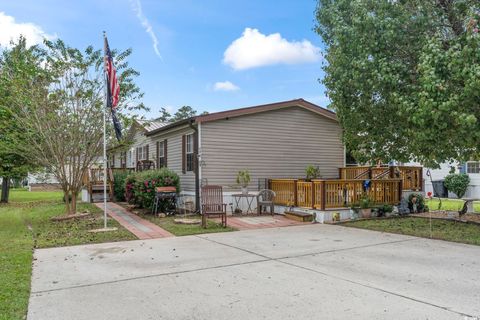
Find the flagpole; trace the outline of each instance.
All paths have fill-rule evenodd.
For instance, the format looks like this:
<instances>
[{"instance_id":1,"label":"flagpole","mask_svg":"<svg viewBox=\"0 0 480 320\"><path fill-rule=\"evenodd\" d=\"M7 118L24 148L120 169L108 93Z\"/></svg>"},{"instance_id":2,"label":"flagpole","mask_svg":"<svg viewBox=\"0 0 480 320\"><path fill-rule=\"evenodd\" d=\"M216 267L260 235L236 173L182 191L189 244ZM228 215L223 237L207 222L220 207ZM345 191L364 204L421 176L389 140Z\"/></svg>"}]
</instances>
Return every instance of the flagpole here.
<instances>
[{"instance_id":1,"label":"flagpole","mask_svg":"<svg viewBox=\"0 0 480 320\"><path fill-rule=\"evenodd\" d=\"M103 109L103 155L104 177L104 227L106 230L107 226L107 164L106 141L106 111L108 104L107 82L105 70L105 62L104 65L104 81L105 87L104 91L105 95L105 105ZM104 30L103 34L104 38L104 42L105 44L105 40L106 34ZM105 56L105 52L104 50L104 54Z\"/></svg>"}]
</instances>

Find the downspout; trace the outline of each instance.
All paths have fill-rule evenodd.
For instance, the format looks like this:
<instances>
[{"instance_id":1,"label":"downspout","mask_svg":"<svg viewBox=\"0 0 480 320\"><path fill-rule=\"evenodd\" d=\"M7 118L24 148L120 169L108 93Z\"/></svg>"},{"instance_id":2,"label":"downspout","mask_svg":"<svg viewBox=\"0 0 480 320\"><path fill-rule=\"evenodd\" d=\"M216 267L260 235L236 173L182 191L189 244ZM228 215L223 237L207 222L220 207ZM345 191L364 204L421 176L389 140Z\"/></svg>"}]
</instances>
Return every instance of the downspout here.
<instances>
[{"instance_id":1,"label":"downspout","mask_svg":"<svg viewBox=\"0 0 480 320\"><path fill-rule=\"evenodd\" d=\"M194 153L197 158L197 161L195 161L195 210L196 212L200 212L200 185L199 176L200 178L199 167L200 167L199 162L200 162L198 158L199 142L200 141L198 128L194 125L195 119L193 119L189 122L189 126L193 131L194 129L194 137L196 138L196 142L194 145Z\"/></svg>"}]
</instances>

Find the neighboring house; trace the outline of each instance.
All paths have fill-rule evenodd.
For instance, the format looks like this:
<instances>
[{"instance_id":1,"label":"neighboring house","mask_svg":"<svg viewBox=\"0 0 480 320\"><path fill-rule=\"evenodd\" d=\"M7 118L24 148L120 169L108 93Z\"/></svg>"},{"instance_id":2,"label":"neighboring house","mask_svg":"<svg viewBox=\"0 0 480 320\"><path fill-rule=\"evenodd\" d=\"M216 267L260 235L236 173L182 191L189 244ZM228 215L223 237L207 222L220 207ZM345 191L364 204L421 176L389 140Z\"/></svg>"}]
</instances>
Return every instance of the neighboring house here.
<instances>
[{"instance_id":1,"label":"neighboring house","mask_svg":"<svg viewBox=\"0 0 480 320\"><path fill-rule=\"evenodd\" d=\"M480 161L468 161L464 163L455 162L453 163L442 163L438 169L433 169L425 168L423 172L424 172L425 189L426 192L434 192L434 189L431 181L443 181L453 168L455 173L465 173L469 175L470 179L470 184L464 197L469 198L480 198ZM456 198L455 194L449 192L448 195L449 198ZM435 191L440 194L442 188L436 186ZM428 175L429 172L431 175L431 179Z\"/></svg>"},{"instance_id":2,"label":"neighboring house","mask_svg":"<svg viewBox=\"0 0 480 320\"><path fill-rule=\"evenodd\" d=\"M132 140L132 146L127 150L110 149L110 161L116 167L134 168L137 160L153 160L156 168L165 166L175 171L180 177L182 193L193 196L198 204L200 197L200 185L223 185L227 203L232 201L227 197L241 188L236 184L237 171L247 169L251 175L250 190L256 190L268 178L300 178L305 176L305 167L310 164L320 167L322 178L338 178L339 167L345 166L345 153L341 138L342 131L336 116L333 112L301 99L288 101L226 111L198 116L168 124L156 122L136 123L129 134Z\"/></svg>"}]
</instances>

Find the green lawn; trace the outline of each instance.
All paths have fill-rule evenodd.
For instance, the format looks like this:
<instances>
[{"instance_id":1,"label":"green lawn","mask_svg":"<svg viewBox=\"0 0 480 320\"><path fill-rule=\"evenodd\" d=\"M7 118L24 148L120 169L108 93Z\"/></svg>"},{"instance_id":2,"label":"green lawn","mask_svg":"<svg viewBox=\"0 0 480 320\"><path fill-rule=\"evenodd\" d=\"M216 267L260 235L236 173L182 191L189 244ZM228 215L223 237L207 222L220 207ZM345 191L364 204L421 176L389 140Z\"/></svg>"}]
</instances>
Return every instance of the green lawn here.
<instances>
[{"instance_id":1,"label":"green lawn","mask_svg":"<svg viewBox=\"0 0 480 320\"><path fill-rule=\"evenodd\" d=\"M440 210L455 211L459 211L463 206L464 202L463 200L455 199L442 199L442 206ZM439 200L437 199L426 199L425 202L429 207L430 210L439 210L438 205L439 205ZM474 211L476 212L480 212L480 202L476 201L475 203L474 201Z\"/></svg>"},{"instance_id":2,"label":"green lawn","mask_svg":"<svg viewBox=\"0 0 480 320\"><path fill-rule=\"evenodd\" d=\"M404 218L375 219L367 220L361 220L342 223L343 226L367 229L385 232L409 235L428 238L430 237L430 223L428 218L402 217ZM469 224L460 222L432 219L432 238L469 244L480 245L480 225Z\"/></svg>"},{"instance_id":3,"label":"green lawn","mask_svg":"<svg viewBox=\"0 0 480 320\"><path fill-rule=\"evenodd\" d=\"M181 218L182 216L160 218L155 216L151 214L142 214L141 217L154 223L166 230L177 236L181 236L199 234L209 233L224 232L235 231L236 229L229 227L224 228L219 224L213 221L209 220L207 222L207 228L205 229L198 225L175 224L173 220L176 218ZM195 216L194 219L201 219L201 216Z\"/></svg>"},{"instance_id":4,"label":"green lawn","mask_svg":"<svg viewBox=\"0 0 480 320\"><path fill-rule=\"evenodd\" d=\"M37 202L41 201L43 202L62 201L63 197L63 191L36 191L30 192L25 189L12 189L10 192L10 199L9 199L12 204L14 203Z\"/></svg>"},{"instance_id":5,"label":"green lawn","mask_svg":"<svg viewBox=\"0 0 480 320\"><path fill-rule=\"evenodd\" d=\"M104 233L90 233L88 230L102 227L101 211L96 207L90 204L79 204L79 211L88 210L92 213L92 217L88 219L53 222L49 218L64 214L64 205L61 201L58 192L30 192L14 190L11 194L11 204L5 205L0 205L0 314L0 320L7 320L25 319L30 289L30 284L32 257L33 248L40 248L135 239L133 235L123 228L114 220L109 220L109 226L117 226L119 231Z\"/></svg>"}]
</instances>

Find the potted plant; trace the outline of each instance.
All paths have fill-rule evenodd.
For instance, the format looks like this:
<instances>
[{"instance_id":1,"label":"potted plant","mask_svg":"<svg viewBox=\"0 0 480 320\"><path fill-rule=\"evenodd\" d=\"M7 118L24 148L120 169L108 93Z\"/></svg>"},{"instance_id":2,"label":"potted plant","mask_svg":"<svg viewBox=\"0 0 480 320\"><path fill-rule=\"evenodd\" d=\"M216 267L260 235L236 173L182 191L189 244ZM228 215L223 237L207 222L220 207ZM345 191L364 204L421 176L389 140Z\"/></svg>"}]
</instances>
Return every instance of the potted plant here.
<instances>
[{"instance_id":1,"label":"potted plant","mask_svg":"<svg viewBox=\"0 0 480 320\"><path fill-rule=\"evenodd\" d=\"M248 194L248 184L249 184L251 180L249 171L245 169L246 170L242 170L237 173L237 180L236 178L237 184L239 184L241 186L242 192L244 195Z\"/></svg>"},{"instance_id":2,"label":"potted plant","mask_svg":"<svg viewBox=\"0 0 480 320\"><path fill-rule=\"evenodd\" d=\"M310 181L313 179L317 179L321 177L320 172L320 168L317 166L309 165L305 168L306 180L306 181Z\"/></svg>"},{"instance_id":3,"label":"potted plant","mask_svg":"<svg viewBox=\"0 0 480 320\"><path fill-rule=\"evenodd\" d=\"M360 200L360 213L363 219L364 218L371 218L371 202L369 197L367 196L363 196Z\"/></svg>"}]
</instances>

